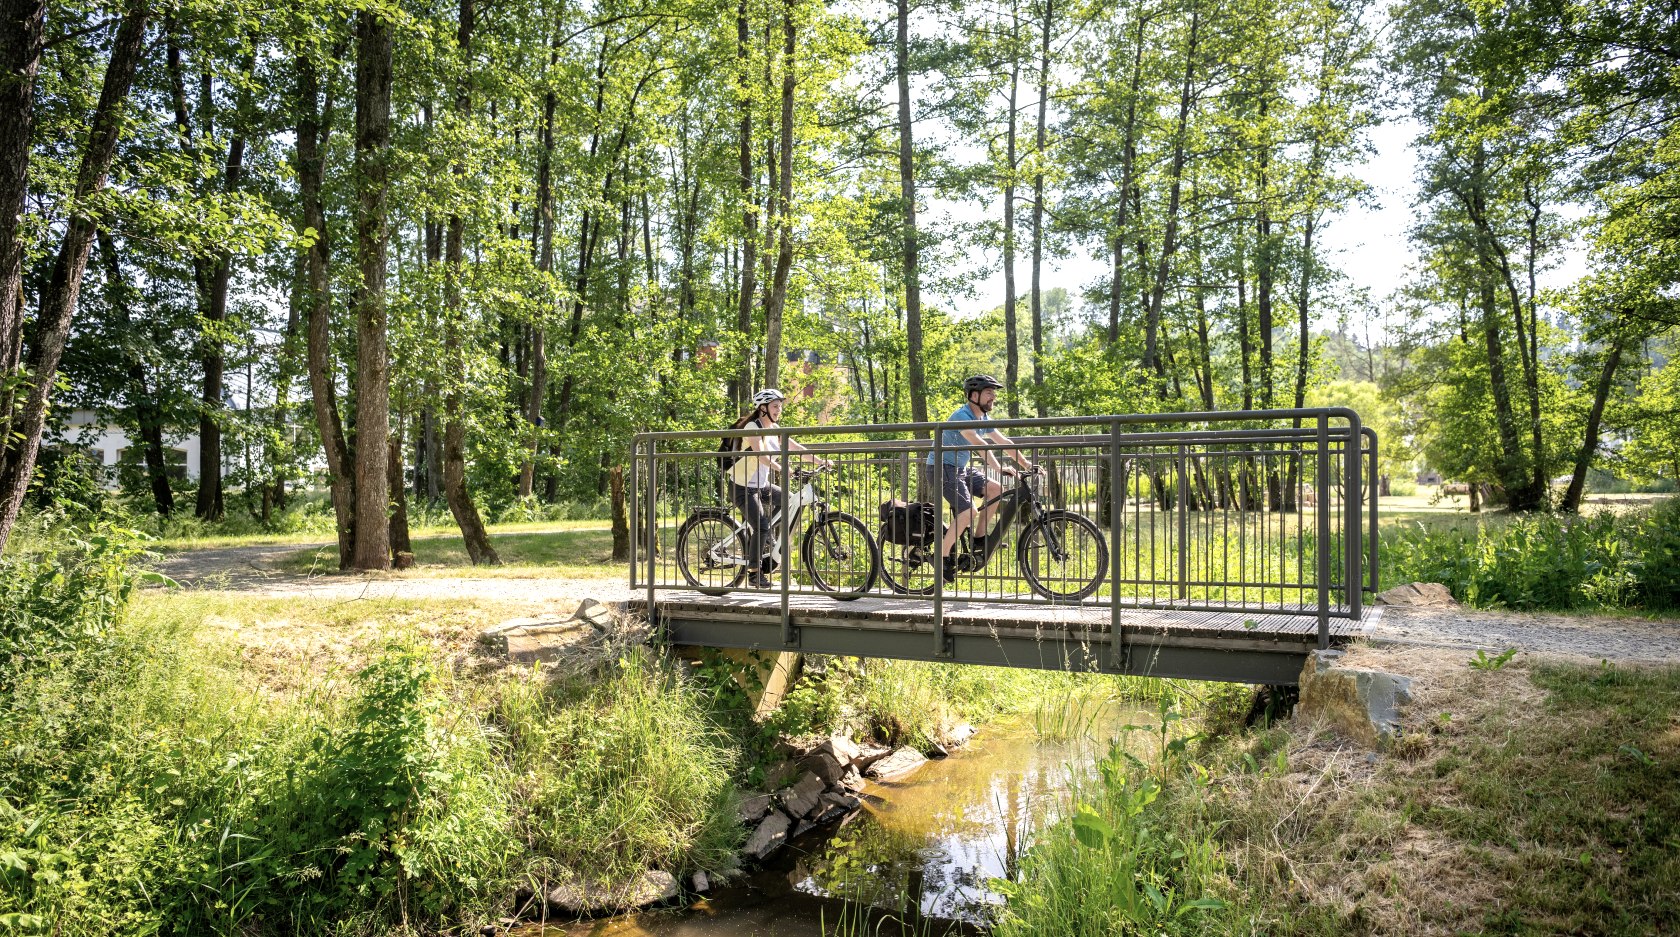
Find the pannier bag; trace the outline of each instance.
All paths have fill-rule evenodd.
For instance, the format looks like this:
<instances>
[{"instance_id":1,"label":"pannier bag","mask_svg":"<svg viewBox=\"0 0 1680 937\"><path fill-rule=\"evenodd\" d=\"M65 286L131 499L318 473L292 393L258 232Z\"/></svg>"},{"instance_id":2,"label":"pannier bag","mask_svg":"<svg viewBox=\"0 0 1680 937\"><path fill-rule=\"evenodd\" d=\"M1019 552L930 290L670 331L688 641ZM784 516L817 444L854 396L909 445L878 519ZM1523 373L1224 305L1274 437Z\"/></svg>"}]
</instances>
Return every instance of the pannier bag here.
<instances>
[{"instance_id":1,"label":"pannier bag","mask_svg":"<svg viewBox=\"0 0 1680 937\"><path fill-rule=\"evenodd\" d=\"M883 532L883 539L890 543L907 546L916 545L924 546L931 543L939 534L936 505L930 502L909 503L901 499L895 499L880 504L879 514Z\"/></svg>"}]
</instances>

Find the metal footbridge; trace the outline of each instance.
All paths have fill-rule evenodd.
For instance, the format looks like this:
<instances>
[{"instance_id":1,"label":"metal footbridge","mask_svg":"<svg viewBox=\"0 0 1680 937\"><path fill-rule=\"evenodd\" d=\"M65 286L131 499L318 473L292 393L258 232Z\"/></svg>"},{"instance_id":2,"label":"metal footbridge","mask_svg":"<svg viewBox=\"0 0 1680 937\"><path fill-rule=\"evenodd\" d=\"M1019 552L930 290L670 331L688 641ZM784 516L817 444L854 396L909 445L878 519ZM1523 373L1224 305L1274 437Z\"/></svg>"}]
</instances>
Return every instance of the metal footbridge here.
<instances>
[{"instance_id":1,"label":"metal footbridge","mask_svg":"<svg viewBox=\"0 0 1680 937\"><path fill-rule=\"evenodd\" d=\"M1294 684L1309 653L1356 638L1377 612L1364 599L1377 583L1376 435L1346 408L992 420L1012 444L947 445L942 431L975 425L937 423L644 433L633 440L630 492L632 609L646 613L674 645L861 656L1283 685ZM764 434L807 449L796 458L765 459L785 501L765 498L768 531L756 542L718 449L721 440ZM988 449L1008 466L1011 449L1040 469L1017 477L992 471L959 538L957 569L938 561L941 534L954 519L933 469L960 449L979 467Z\"/></svg>"}]
</instances>

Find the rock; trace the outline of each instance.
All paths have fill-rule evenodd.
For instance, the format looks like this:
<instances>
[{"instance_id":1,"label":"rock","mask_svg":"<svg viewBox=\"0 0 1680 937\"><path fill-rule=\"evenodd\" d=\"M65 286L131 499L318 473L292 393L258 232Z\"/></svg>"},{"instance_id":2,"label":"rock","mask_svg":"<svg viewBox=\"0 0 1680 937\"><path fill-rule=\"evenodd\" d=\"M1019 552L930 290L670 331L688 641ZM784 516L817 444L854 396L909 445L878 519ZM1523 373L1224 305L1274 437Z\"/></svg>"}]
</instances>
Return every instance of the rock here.
<instances>
[{"instance_id":1,"label":"rock","mask_svg":"<svg viewBox=\"0 0 1680 937\"><path fill-rule=\"evenodd\" d=\"M691 877L690 884L693 891L698 894L704 894L710 890L710 879L704 871L697 871Z\"/></svg>"},{"instance_id":2,"label":"rock","mask_svg":"<svg viewBox=\"0 0 1680 937\"><path fill-rule=\"evenodd\" d=\"M842 785L846 790L855 792L863 789L866 783L863 777L855 767L849 767L842 779Z\"/></svg>"},{"instance_id":3,"label":"rock","mask_svg":"<svg viewBox=\"0 0 1680 937\"><path fill-rule=\"evenodd\" d=\"M799 774L800 769L798 764L792 761L781 761L766 772L764 785L766 789L773 790L783 787L795 779Z\"/></svg>"},{"instance_id":4,"label":"rock","mask_svg":"<svg viewBox=\"0 0 1680 937\"><path fill-rule=\"evenodd\" d=\"M930 744L928 756L934 758L944 758L949 756L949 750L944 745L936 741Z\"/></svg>"},{"instance_id":5,"label":"rock","mask_svg":"<svg viewBox=\"0 0 1680 937\"><path fill-rule=\"evenodd\" d=\"M624 882L591 882L570 873L551 887L545 897L549 907L573 915L588 915L608 911L638 909L677 898L680 892L676 878L668 872L653 870Z\"/></svg>"},{"instance_id":6,"label":"rock","mask_svg":"<svg viewBox=\"0 0 1680 937\"><path fill-rule=\"evenodd\" d=\"M816 752L828 754L842 767L847 766L858 759L862 753L862 748L850 739L844 736L833 736L818 746Z\"/></svg>"},{"instance_id":7,"label":"rock","mask_svg":"<svg viewBox=\"0 0 1680 937\"><path fill-rule=\"evenodd\" d=\"M781 847L786 841L791 822L783 812L773 810L762 820L743 848L743 854L755 861L761 861Z\"/></svg>"},{"instance_id":8,"label":"rock","mask_svg":"<svg viewBox=\"0 0 1680 937\"><path fill-rule=\"evenodd\" d=\"M819 802L822 794L828 785L814 773L806 772L794 786L781 793L781 804L783 809L790 817L797 818L806 816Z\"/></svg>"},{"instance_id":9,"label":"rock","mask_svg":"<svg viewBox=\"0 0 1680 937\"><path fill-rule=\"evenodd\" d=\"M885 757L872 764L865 773L869 777L879 781L887 781L899 779L913 772L928 760L915 748L901 747Z\"/></svg>"},{"instance_id":10,"label":"rock","mask_svg":"<svg viewBox=\"0 0 1680 937\"><path fill-rule=\"evenodd\" d=\"M480 639L490 645L495 652L514 663L550 662L595 648L615 628L616 620L611 609L595 600L585 598L569 618L550 613L537 616L509 619L484 630Z\"/></svg>"},{"instance_id":11,"label":"rock","mask_svg":"<svg viewBox=\"0 0 1680 937\"><path fill-rule=\"evenodd\" d=\"M852 761L852 765L859 771L866 773L868 768L877 762L891 754L893 750L882 746L869 745L861 747L860 752Z\"/></svg>"},{"instance_id":12,"label":"rock","mask_svg":"<svg viewBox=\"0 0 1680 937\"><path fill-rule=\"evenodd\" d=\"M808 769L822 780L825 786L835 787L840 785L849 766L849 762L841 762L830 752L819 749L805 759L804 764Z\"/></svg>"},{"instance_id":13,"label":"rock","mask_svg":"<svg viewBox=\"0 0 1680 937\"><path fill-rule=\"evenodd\" d=\"M1399 707L1411 701L1410 678L1380 671L1339 666L1342 651L1315 651L1304 667L1300 679L1300 699L1297 709L1299 715L1325 719L1356 741L1373 748L1392 742L1402 732Z\"/></svg>"},{"instance_id":14,"label":"rock","mask_svg":"<svg viewBox=\"0 0 1680 937\"><path fill-rule=\"evenodd\" d=\"M789 836L790 839L796 839L815 828L816 824L808 820L801 820Z\"/></svg>"},{"instance_id":15,"label":"rock","mask_svg":"<svg viewBox=\"0 0 1680 937\"><path fill-rule=\"evenodd\" d=\"M772 809L772 795L764 793L747 796L739 803L739 815L742 825L753 825Z\"/></svg>"},{"instance_id":16,"label":"rock","mask_svg":"<svg viewBox=\"0 0 1680 937\"><path fill-rule=\"evenodd\" d=\"M826 792L822 795L821 802L809 819L816 825L823 825L857 810L862 804L861 799L849 793Z\"/></svg>"},{"instance_id":17,"label":"rock","mask_svg":"<svg viewBox=\"0 0 1680 937\"><path fill-rule=\"evenodd\" d=\"M1430 583L1414 582L1392 588L1376 596L1375 603L1388 606L1436 608L1457 607L1458 603L1453 597L1449 589L1441 583Z\"/></svg>"},{"instance_id":18,"label":"rock","mask_svg":"<svg viewBox=\"0 0 1680 937\"><path fill-rule=\"evenodd\" d=\"M966 745L977 733L977 729L971 724L965 722L957 725L948 733L945 742L948 747L957 748Z\"/></svg>"}]
</instances>

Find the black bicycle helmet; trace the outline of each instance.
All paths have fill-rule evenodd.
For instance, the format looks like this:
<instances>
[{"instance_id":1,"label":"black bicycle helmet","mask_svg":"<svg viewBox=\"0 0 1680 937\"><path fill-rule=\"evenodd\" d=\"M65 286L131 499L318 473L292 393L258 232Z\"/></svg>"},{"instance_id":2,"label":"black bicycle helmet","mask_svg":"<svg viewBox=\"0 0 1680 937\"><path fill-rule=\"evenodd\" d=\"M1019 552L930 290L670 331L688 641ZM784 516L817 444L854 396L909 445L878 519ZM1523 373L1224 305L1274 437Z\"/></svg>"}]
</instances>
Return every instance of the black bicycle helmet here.
<instances>
[{"instance_id":1,"label":"black bicycle helmet","mask_svg":"<svg viewBox=\"0 0 1680 937\"><path fill-rule=\"evenodd\" d=\"M966 395L988 389L1003 389L1004 384L991 375L981 374L967 377L962 384Z\"/></svg>"}]
</instances>

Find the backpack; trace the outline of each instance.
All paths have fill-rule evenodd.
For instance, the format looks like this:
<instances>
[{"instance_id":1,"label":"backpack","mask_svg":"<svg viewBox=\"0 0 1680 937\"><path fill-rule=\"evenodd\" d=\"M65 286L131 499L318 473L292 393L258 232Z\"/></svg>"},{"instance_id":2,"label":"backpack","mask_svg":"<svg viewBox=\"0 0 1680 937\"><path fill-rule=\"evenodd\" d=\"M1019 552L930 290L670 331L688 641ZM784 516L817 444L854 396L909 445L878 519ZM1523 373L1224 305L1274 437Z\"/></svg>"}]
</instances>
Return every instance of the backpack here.
<instances>
[{"instance_id":1,"label":"backpack","mask_svg":"<svg viewBox=\"0 0 1680 937\"><path fill-rule=\"evenodd\" d=\"M927 502L906 502L900 498L881 503L879 510L879 517L882 527L882 539L887 542L907 546L926 546L932 543L940 532L935 503Z\"/></svg>"},{"instance_id":2,"label":"backpack","mask_svg":"<svg viewBox=\"0 0 1680 937\"><path fill-rule=\"evenodd\" d=\"M719 440L717 461L721 472L727 474L739 458L740 447L742 439L738 437L734 438L726 437Z\"/></svg>"},{"instance_id":3,"label":"backpack","mask_svg":"<svg viewBox=\"0 0 1680 937\"><path fill-rule=\"evenodd\" d=\"M717 459L721 472L727 475L741 457L742 448L744 437L725 437L720 439L717 449L718 453ZM726 429L744 429L747 423L754 422L750 419L744 419L730 426Z\"/></svg>"}]
</instances>

